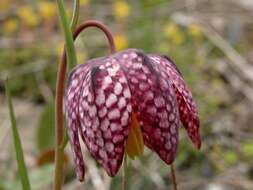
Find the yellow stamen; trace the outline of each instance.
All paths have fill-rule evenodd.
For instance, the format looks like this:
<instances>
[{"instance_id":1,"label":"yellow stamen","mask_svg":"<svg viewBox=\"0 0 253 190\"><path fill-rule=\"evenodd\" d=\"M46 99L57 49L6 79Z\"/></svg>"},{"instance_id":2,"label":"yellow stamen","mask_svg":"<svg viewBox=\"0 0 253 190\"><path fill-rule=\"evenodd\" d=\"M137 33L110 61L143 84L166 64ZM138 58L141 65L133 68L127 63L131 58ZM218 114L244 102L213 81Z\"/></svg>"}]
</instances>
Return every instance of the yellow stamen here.
<instances>
[{"instance_id":1,"label":"yellow stamen","mask_svg":"<svg viewBox=\"0 0 253 190\"><path fill-rule=\"evenodd\" d=\"M129 132L126 148L127 155L132 159L136 159L134 158L140 156L143 154L144 149L144 145L142 133L138 122L136 117L134 113L132 113L132 120Z\"/></svg>"}]
</instances>

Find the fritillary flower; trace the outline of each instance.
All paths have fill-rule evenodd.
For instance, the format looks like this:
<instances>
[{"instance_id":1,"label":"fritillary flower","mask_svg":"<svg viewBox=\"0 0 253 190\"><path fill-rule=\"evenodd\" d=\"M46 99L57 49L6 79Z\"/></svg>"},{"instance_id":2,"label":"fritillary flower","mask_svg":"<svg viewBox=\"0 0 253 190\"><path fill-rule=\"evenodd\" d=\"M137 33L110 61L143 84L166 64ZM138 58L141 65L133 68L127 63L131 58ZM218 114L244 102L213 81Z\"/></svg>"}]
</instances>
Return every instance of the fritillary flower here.
<instances>
[{"instance_id":1,"label":"fritillary flower","mask_svg":"<svg viewBox=\"0 0 253 190\"><path fill-rule=\"evenodd\" d=\"M85 168L78 136L79 133L91 154L103 167L110 177L116 175L121 165L125 152L131 159L137 157L143 154L144 146L145 145L157 154L166 164L171 164L175 158L178 142L178 131L181 120L189 136L198 149L201 144L199 132L199 122L196 105L193 100L192 96L175 64L169 58L165 56L154 54L145 54L140 50L132 49L128 49L108 56L89 60L84 64L79 65L71 72L65 96L65 107L70 143L74 154L74 158L78 177L81 182L84 178Z\"/></svg>"}]
</instances>

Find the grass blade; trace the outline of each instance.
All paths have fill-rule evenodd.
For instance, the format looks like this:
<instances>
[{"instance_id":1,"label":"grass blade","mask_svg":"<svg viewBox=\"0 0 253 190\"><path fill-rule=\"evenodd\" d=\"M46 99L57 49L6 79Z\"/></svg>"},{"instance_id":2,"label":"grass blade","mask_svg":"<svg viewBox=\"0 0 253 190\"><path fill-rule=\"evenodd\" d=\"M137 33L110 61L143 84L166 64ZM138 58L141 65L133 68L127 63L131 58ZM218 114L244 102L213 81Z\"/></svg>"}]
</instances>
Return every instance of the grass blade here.
<instances>
[{"instance_id":1,"label":"grass blade","mask_svg":"<svg viewBox=\"0 0 253 190\"><path fill-rule=\"evenodd\" d=\"M69 70L75 66L77 62L76 54L75 51L73 38L71 28L73 29L74 28L76 23L77 23L78 15L74 17L73 18L73 23L72 21L73 28L71 27L69 23L70 23L64 6L63 0L57 0L57 2L59 13L60 19L63 29L65 38L67 54ZM79 2L77 5L79 6ZM77 9L76 10L77 12Z\"/></svg>"},{"instance_id":2,"label":"grass blade","mask_svg":"<svg viewBox=\"0 0 253 190\"><path fill-rule=\"evenodd\" d=\"M63 142L64 138L63 119L63 110L62 110L64 87L64 81L66 73L66 64L63 60L60 64L58 69L56 89L55 108L55 118L56 124L55 128L56 134L55 132L56 137L55 156L55 167L54 186L54 190L60 190L63 182L63 165L64 147L67 142L67 137L66 139L66 143ZM67 61L68 70L72 69L76 65L77 61L72 33L72 30L74 30L77 23L78 23L79 12L80 0L75 0L74 3L75 3L74 8L72 22L70 27L67 14L64 5L63 0L56 0L58 8L60 19L61 24L63 28L65 39L65 47L67 55Z\"/></svg>"},{"instance_id":3,"label":"grass blade","mask_svg":"<svg viewBox=\"0 0 253 190\"><path fill-rule=\"evenodd\" d=\"M75 29L78 23L79 16L80 4L80 0L74 0L73 11L70 27L71 27L71 28L72 33ZM69 139L68 140L68 136L66 128L65 127L64 136L63 144L61 146L62 150L63 149L65 148L67 144ZM76 65L70 65L69 68L70 69L71 69ZM65 35L67 35L66 31L65 30ZM62 23L64 23L63 21ZM74 61L72 62L74 63ZM78 62L75 63L76 64ZM62 19L62 16L61 17ZM74 41L73 42L74 44Z\"/></svg>"},{"instance_id":4,"label":"grass blade","mask_svg":"<svg viewBox=\"0 0 253 190\"><path fill-rule=\"evenodd\" d=\"M6 80L5 85L6 94L9 112L11 123L12 131L13 135L13 139L15 147L16 157L18 168L18 170L20 177L23 189L24 190L31 190L29 180L25 163L23 153L21 142L18 132L16 124L16 121L13 109L12 101L10 92L8 84L8 80Z\"/></svg>"},{"instance_id":5,"label":"grass blade","mask_svg":"<svg viewBox=\"0 0 253 190\"><path fill-rule=\"evenodd\" d=\"M78 23L79 15L80 4L80 0L74 0L73 11L71 23L71 28L72 32L74 31Z\"/></svg>"}]
</instances>

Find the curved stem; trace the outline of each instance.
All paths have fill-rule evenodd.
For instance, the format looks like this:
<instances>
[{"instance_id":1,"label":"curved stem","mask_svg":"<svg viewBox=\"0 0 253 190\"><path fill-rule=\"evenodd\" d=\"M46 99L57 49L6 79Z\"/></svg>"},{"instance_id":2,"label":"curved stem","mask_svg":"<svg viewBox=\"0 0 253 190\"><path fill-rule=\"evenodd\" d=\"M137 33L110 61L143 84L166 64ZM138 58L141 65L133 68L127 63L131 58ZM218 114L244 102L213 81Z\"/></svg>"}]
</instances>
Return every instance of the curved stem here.
<instances>
[{"instance_id":1,"label":"curved stem","mask_svg":"<svg viewBox=\"0 0 253 190\"><path fill-rule=\"evenodd\" d=\"M61 62L58 67L57 81L56 88L55 107L55 122L56 120L55 127L56 140L55 153L55 167L54 186L54 190L61 190L61 188L63 180L63 165L64 149L60 148L63 141L64 131L63 125L63 121L62 108L63 104L62 100L64 92L64 82L60 82L65 79L66 68L66 56L64 57L65 61L61 60ZM61 65L64 63L65 65Z\"/></svg>"},{"instance_id":2,"label":"curved stem","mask_svg":"<svg viewBox=\"0 0 253 190\"><path fill-rule=\"evenodd\" d=\"M63 103L64 89L65 83L66 69L67 63L66 48L64 48L64 51L62 55L61 61L58 67L57 80L56 88L55 109L56 131L56 140L57 138L56 150L55 163L56 161L55 180L55 185L54 190L60 190L61 188L62 183L63 179L63 154L64 148L62 148L63 139L64 139L63 117ZM75 30L73 36L74 41L80 33L86 28L91 27L95 27L101 29L105 34L108 40L111 53L115 53L115 44L113 38L113 36L109 29L102 23L98 21L93 20L89 20L89 21L82 22Z\"/></svg>"},{"instance_id":3,"label":"curved stem","mask_svg":"<svg viewBox=\"0 0 253 190\"><path fill-rule=\"evenodd\" d=\"M81 32L85 29L89 27L94 27L98 28L102 30L106 36L109 43L109 46L111 53L115 53L116 51L115 45L112 33L111 32L108 27L101 22L96 20L89 20L82 22L76 29L74 32L73 37L75 40L76 38L80 33Z\"/></svg>"},{"instance_id":4,"label":"curved stem","mask_svg":"<svg viewBox=\"0 0 253 190\"><path fill-rule=\"evenodd\" d=\"M173 189L176 190L177 190L177 184L175 170L173 163L170 165L171 171L171 176L173 183Z\"/></svg>"}]
</instances>

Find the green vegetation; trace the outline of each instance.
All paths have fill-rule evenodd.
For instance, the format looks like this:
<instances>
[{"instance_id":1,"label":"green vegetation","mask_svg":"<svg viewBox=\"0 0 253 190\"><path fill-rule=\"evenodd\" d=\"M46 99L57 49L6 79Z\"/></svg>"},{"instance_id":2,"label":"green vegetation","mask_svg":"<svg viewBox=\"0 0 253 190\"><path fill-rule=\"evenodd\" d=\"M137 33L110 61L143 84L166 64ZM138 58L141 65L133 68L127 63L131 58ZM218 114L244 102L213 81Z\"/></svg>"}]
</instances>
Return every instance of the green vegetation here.
<instances>
[{"instance_id":1,"label":"green vegetation","mask_svg":"<svg viewBox=\"0 0 253 190\"><path fill-rule=\"evenodd\" d=\"M160 53L168 56L173 59L183 75L197 102L201 125L202 147L200 151L195 150L184 130L180 130L180 142L175 165L183 187L190 185L188 190L196 190L199 186L189 183L195 181L202 187L201 181L217 182L219 177L229 179L231 175L240 177L239 189L247 190L247 184L252 185L253 132L252 127L252 81L243 72L242 61L252 68L253 35L250 6L247 12L240 3L231 5L216 0L214 4L219 4L220 9L213 5L197 1L195 5L189 5L183 0L162 0L154 1L150 0L130 1L120 0L116 1L80 0L80 20L97 19L106 23L114 34L116 45L118 51L127 48L139 48L148 53ZM56 1L51 0L26 1L10 0L1 0L0 7L0 155L0 189L6 190L21 189L23 184L24 189L29 189L28 179L23 161L21 144L18 139L17 128L13 122L12 129L16 138L14 143L16 147L19 164L18 170L13 166L15 161L15 153L11 140L11 132L5 132L8 127L8 114L4 96L5 87L4 80L9 77L8 87L14 99L14 109L17 116L17 124L28 165L29 177L32 189L51 189L53 174L53 164L38 165L38 160L41 154L53 149L55 140L54 123L54 100L57 68L64 44L64 37L59 20ZM169 178L169 167L160 161L158 157L145 148L144 155L139 159L129 162L127 181L127 190L137 189L167 189L171 182ZM107 43L101 33L89 28L75 42L76 57L71 53L73 63L69 65L71 69L76 61L80 64L89 59L109 54ZM85 185L80 185L86 189L96 189L92 177L97 176L98 182L102 181L104 187L108 186L111 190L120 189L121 178L120 174L111 180L104 177L102 170L94 171L93 176L87 171ZM79 182L75 179L72 158L68 145L66 151L66 159L69 165L65 169L66 175L65 188L71 190L78 186ZM219 41L212 40L216 31L238 54L234 61L226 55L226 46ZM72 14L72 1L65 1L65 6L70 19ZM97 163L90 162L90 156L84 149L87 166L91 165L100 168ZM196 23L185 18L195 18ZM232 8L239 9L236 15ZM75 51L70 45L70 51ZM223 16L225 12L229 16Z\"/></svg>"}]
</instances>

